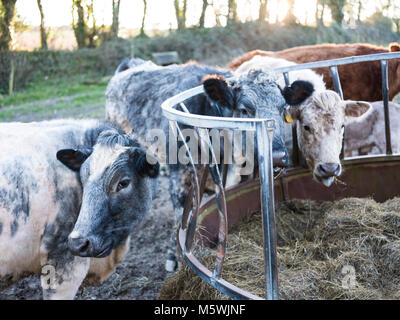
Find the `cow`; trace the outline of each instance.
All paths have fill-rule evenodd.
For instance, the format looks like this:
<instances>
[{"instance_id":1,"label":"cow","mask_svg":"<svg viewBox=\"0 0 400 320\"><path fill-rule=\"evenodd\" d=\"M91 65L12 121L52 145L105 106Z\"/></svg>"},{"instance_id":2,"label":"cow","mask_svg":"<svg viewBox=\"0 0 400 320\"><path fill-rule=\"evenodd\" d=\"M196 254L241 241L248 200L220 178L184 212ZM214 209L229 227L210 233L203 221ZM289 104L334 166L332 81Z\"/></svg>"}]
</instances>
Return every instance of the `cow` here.
<instances>
[{"instance_id":1,"label":"cow","mask_svg":"<svg viewBox=\"0 0 400 320\"><path fill-rule=\"evenodd\" d=\"M126 254L129 247L129 235L132 229L137 227L151 207L152 199L155 195L159 165L157 161L147 161L146 150L134 139L114 125L93 120L61 120L26 123L0 123L0 143L2 150L0 161L0 290L29 274L40 274L44 299L73 299L82 282L100 283L110 275Z\"/></svg>"},{"instance_id":2,"label":"cow","mask_svg":"<svg viewBox=\"0 0 400 320\"><path fill-rule=\"evenodd\" d=\"M226 79L234 75L228 71L191 62L183 65L173 65L154 70L144 70L136 66L115 74L110 81L106 90L106 120L120 125L128 132L132 131L139 136L145 137L151 129L161 129L167 137L169 133L169 122L162 114L161 105L163 101L183 91L203 84L205 94L195 96L185 101L186 108L193 114L224 117L258 118L273 118L277 124L273 140L273 151L283 153L287 159L287 153L282 136L283 112L286 106L286 101L279 87L276 83L274 75L260 70L253 70L230 82ZM169 164L170 177L169 181L171 198L176 216L176 222L180 221L187 193L182 191L183 182L179 164ZM293 103L301 103L309 94L309 83L298 83L297 91L294 87L287 98L291 98ZM177 263L174 251L175 245L173 240L166 264L166 270L171 271L176 269Z\"/></svg>"},{"instance_id":3,"label":"cow","mask_svg":"<svg viewBox=\"0 0 400 320\"><path fill-rule=\"evenodd\" d=\"M358 152L359 155L364 155L370 153L381 154L386 153L384 106L382 101L372 102L372 111L365 117L361 120L352 123L345 127L345 156L352 156L354 152ZM400 105L389 101L389 111L390 119L394 119L390 121L391 135L392 153L400 153L400 124L395 120L400 118Z\"/></svg>"},{"instance_id":4,"label":"cow","mask_svg":"<svg viewBox=\"0 0 400 320\"><path fill-rule=\"evenodd\" d=\"M290 80L293 81L299 81L306 80L312 83L314 89L311 96L295 108L289 109L288 113L291 114L291 118L298 122L297 128L297 138L300 149L306 161L306 165L313 170L313 175L315 179L328 187L334 182L334 178L340 175L342 170L339 157L342 149L343 132L345 123L349 124L357 120L362 121L368 114L372 108L368 102L360 101L342 101L334 91L326 90L322 77L311 70L300 70L289 72ZM251 60L244 62L235 72L239 74L255 68L264 70L268 70L297 64L283 59L264 56L254 56ZM289 151L292 144L291 125L285 125L285 140ZM283 87L286 84L282 73L277 80L278 84ZM296 82L292 83L296 86ZM290 87L284 90L289 90Z\"/></svg>"},{"instance_id":5,"label":"cow","mask_svg":"<svg viewBox=\"0 0 400 320\"><path fill-rule=\"evenodd\" d=\"M228 69L235 70L245 62L250 60L255 56L267 56L276 58L280 58L300 64L304 63L363 55L383 53L400 51L400 45L397 43L391 43L388 48L381 47L369 44L357 43L352 44L326 44L302 46L292 48L280 51L268 51L256 50L248 52L243 55L232 60L228 65ZM379 61L359 63L338 66L338 70L343 91L344 99L360 100L371 102L383 100L382 93L382 86L381 67ZM396 95L400 92L400 59L391 59L388 64L389 90L389 97L392 101ZM333 83L329 68L320 68L314 70L323 76L328 89L333 89Z\"/></svg>"}]
</instances>

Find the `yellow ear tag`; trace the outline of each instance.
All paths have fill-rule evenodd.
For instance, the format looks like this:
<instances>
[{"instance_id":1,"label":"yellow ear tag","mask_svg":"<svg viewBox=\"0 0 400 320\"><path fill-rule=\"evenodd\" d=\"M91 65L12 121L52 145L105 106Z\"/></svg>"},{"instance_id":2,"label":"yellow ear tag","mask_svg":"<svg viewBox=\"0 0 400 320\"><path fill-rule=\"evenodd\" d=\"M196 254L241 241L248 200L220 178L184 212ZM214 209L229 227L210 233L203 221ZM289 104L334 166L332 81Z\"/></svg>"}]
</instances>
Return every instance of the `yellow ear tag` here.
<instances>
[{"instance_id":1,"label":"yellow ear tag","mask_svg":"<svg viewBox=\"0 0 400 320\"><path fill-rule=\"evenodd\" d=\"M293 122L293 118L292 117L288 111L285 111L284 114L284 118L286 123L291 123Z\"/></svg>"}]
</instances>

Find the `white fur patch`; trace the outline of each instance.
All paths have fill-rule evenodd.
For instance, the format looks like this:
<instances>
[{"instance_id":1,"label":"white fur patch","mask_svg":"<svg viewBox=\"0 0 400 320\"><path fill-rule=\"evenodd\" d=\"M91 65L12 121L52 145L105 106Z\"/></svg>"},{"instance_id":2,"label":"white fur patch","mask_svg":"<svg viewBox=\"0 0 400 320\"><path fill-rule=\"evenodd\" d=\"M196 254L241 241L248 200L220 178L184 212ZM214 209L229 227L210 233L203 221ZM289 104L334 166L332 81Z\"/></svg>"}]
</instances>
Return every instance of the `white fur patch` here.
<instances>
[{"instance_id":1,"label":"white fur patch","mask_svg":"<svg viewBox=\"0 0 400 320\"><path fill-rule=\"evenodd\" d=\"M76 239L80 237L80 235L78 231L74 231L70 233L69 237L72 239Z\"/></svg>"},{"instance_id":2,"label":"white fur patch","mask_svg":"<svg viewBox=\"0 0 400 320\"><path fill-rule=\"evenodd\" d=\"M102 146L96 145L93 152L91 156L90 169L90 173L92 177L96 177L103 174L103 173L111 164L115 162L119 155L126 151L129 148L125 147L119 146L112 148L106 146Z\"/></svg>"}]
</instances>

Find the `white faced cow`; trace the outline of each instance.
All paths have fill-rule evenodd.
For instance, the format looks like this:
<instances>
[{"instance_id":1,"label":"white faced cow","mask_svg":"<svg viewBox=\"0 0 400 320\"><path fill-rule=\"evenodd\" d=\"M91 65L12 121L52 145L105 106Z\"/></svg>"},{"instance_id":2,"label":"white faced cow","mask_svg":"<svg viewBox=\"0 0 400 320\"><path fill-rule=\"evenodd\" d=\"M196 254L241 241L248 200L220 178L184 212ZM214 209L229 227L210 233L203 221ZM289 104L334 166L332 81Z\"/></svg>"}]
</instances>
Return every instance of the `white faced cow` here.
<instances>
[{"instance_id":1,"label":"white faced cow","mask_svg":"<svg viewBox=\"0 0 400 320\"><path fill-rule=\"evenodd\" d=\"M42 274L43 298L48 299L72 299L85 278L95 282L102 281L110 275L127 252L130 232L143 219L150 208L155 189L156 177L158 173L158 163L150 164L146 161L146 152L137 142L117 128L108 124L101 124L93 120L58 120L54 121L31 123L4 123L0 125L0 145L3 153L0 159L0 289L29 274Z\"/></svg>"},{"instance_id":2,"label":"white faced cow","mask_svg":"<svg viewBox=\"0 0 400 320\"><path fill-rule=\"evenodd\" d=\"M334 178L340 175L342 171L339 157L341 152L345 123L350 123L361 119L356 119L362 116L367 116L372 107L369 103L361 101L342 101L337 94L333 91L325 89L325 85L321 76L311 70L299 70L288 73L291 81L295 81L290 88L286 88L283 92L285 97L288 94L295 98L294 92L300 92L298 87L299 81L304 80L313 84L312 95L296 106L290 108L289 112L293 120L298 122L297 129L297 136L299 147L309 167L313 172L314 178L328 187L332 185ZM263 56L256 56L244 63L237 69L236 73L240 74L245 73L252 69L261 69L266 71L282 67L296 65L295 63L282 59ZM285 135L286 145L289 149L292 144L291 135L291 130L289 126L285 126ZM280 86L284 88L285 82L282 73L277 81ZM291 103L290 97L287 101Z\"/></svg>"}]
</instances>

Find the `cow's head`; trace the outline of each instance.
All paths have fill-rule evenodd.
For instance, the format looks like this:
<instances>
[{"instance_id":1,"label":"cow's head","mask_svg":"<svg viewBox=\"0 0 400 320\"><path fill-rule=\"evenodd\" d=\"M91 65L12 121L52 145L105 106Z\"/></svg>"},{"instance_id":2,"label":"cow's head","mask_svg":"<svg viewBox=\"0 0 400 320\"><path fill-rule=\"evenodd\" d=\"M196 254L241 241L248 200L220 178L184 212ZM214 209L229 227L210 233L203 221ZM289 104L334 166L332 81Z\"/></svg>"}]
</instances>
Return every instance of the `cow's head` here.
<instances>
[{"instance_id":1,"label":"cow's head","mask_svg":"<svg viewBox=\"0 0 400 320\"><path fill-rule=\"evenodd\" d=\"M223 116L228 116L244 118L266 118L275 120L276 128L273 140L273 151L279 153L285 154L284 162L288 165L289 159L287 150L285 146L283 131L283 115L287 102L282 94L282 90L276 82L275 76L269 72L258 70L250 70L248 74L241 75L239 79L230 85L222 76L208 76L203 81L205 92L212 104L214 104L221 110L227 110ZM292 101L296 104L301 103L309 97L312 93L302 86L310 84L304 81L297 86L296 97L292 97Z\"/></svg>"},{"instance_id":2,"label":"cow's head","mask_svg":"<svg viewBox=\"0 0 400 320\"><path fill-rule=\"evenodd\" d=\"M334 178L341 174L342 169L339 157L342 149L342 145L345 122L356 121L359 117L364 116L373 108L368 102L358 101L342 101L336 92L329 90L319 92L316 92L304 103L297 107L292 107L290 110L291 115L294 120L298 120L297 133L299 146L304 156L308 166L312 169L314 178L328 187L332 185ZM289 101L293 95L290 89L286 88L283 93Z\"/></svg>"},{"instance_id":3,"label":"cow's head","mask_svg":"<svg viewBox=\"0 0 400 320\"><path fill-rule=\"evenodd\" d=\"M125 241L133 227L139 223L150 209L155 183L154 178L158 176L159 164L155 159L149 163L146 158L146 151L135 141L128 136L113 130L108 130L101 133L92 149L66 149L58 151L57 158L69 168L79 173L83 188L82 204L77 221L68 239L68 245L73 254L85 257L104 257Z\"/></svg>"}]
</instances>

